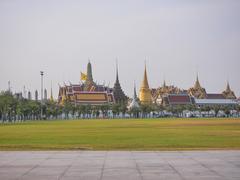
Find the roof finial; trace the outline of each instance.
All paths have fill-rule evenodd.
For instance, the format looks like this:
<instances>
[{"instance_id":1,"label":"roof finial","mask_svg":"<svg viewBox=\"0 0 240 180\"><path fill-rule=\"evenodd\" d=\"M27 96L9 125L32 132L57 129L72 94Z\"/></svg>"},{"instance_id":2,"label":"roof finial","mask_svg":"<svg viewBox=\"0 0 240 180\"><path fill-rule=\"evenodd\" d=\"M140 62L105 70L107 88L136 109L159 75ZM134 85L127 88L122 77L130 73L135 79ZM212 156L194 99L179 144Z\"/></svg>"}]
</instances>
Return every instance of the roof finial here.
<instances>
[{"instance_id":1,"label":"roof finial","mask_svg":"<svg viewBox=\"0 0 240 180\"><path fill-rule=\"evenodd\" d=\"M166 82L164 78L163 88L164 87L166 87Z\"/></svg>"},{"instance_id":2,"label":"roof finial","mask_svg":"<svg viewBox=\"0 0 240 180\"><path fill-rule=\"evenodd\" d=\"M229 80L227 80L227 84L226 91L231 91L230 84L229 85Z\"/></svg>"},{"instance_id":3,"label":"roof finial","mask_svg":"<svg viewBox=\"0 0 240 180\"><path fill-rule=\"evenodd\" d=\"M118 67L118 59L116 57L116 82L119 82Z\"/></svg>"},{"instance_id":4,"label":"roof finial","mask_svg":"<svg viewBox=\"0 0 240 180\"><path fill-rule=\"evenodd\" d=\"M144 76L142 84L143 89L144 88L149 88L148 80L147 76L147 72L146 59L145 61L145 65Z\"/></svg>"},{"instance_id":5,"label":"roof finial","mask_svg":"<svg viewBox=\"0 0 240 180\"><path fill-rule=\"evenodd\" d=\"M196 87L197 89L202 87L200 86L202 85L200 85L198 73L197 74L195 85L195 89Z\"/></svg>"}]
</instances>

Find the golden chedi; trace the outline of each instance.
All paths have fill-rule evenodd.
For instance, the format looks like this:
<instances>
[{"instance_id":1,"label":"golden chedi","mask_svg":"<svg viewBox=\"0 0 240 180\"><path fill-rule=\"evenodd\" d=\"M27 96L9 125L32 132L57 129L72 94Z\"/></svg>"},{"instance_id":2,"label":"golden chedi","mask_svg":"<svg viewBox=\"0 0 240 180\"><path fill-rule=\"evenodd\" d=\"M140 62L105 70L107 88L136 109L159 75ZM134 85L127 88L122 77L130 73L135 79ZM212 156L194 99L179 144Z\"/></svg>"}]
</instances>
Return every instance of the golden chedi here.
<instances>
[{"instance_id":1,"label":"golden chedi","mask_svg":"<svg viewBox=\"0 0 240 180\"><path fill-rule=\"evenodd\" d=\"M139 97L141 104L146 105L151 104L152 102L152 98L151 91L149 87L147 76L146 64L145 67L144 76L143 80L140 90Z\"/></svg>"}]
</instances>

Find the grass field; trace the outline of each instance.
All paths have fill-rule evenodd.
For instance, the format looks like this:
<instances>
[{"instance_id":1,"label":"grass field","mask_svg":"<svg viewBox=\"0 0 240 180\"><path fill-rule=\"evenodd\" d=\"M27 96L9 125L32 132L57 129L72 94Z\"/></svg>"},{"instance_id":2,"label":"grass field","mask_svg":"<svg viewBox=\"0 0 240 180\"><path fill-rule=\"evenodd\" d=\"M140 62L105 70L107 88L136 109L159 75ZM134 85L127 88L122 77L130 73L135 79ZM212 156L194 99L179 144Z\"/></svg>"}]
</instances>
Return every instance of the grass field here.
<instances>
[{"instance_id":1,"label":"grass field","mask_svg":"<svg viewBox=\"0 0 240 180\"><path fill-rule=\"evenodd\" d=\"M123 119L119 120L69 120L28 122L16 124L6 124L0 125L0 150L77 150L81 149L86 150L184 150L227 149L240 149L240 119L152 119L130 120Z\"/></svg>"}]
</instances>

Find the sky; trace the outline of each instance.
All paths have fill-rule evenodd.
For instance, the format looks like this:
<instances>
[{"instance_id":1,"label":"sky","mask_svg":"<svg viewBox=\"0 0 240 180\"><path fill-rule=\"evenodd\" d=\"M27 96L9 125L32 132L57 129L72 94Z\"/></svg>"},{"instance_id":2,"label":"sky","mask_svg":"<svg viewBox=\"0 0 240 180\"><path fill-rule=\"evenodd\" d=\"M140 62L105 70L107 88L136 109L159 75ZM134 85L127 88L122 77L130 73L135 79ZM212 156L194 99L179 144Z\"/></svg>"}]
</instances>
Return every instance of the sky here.
<instances>
[{"instance_id":1,"label":"sky","mask_svg":"<svg viewBox=\"0 0 240 180\"><path fill-rule=\"evenodd\" d=\"M88 60L92 63L94 81L100 84L114 85L116 70L116 59L118 60L120 83L125 93L131 97L133 93L134 80L139 90L143 78L144 64L146 60L150 88L156 88L162 85L164 80L169 84L185 89L192 87L198 73L201 85L210 93L220 93L225 89L227 80L237 96L240 96L240 10L240 0L203 0L199 1L187 0L89 0L77 0L0 0L0 90L6 90L10 80L12 92L22 91L24 86L31 91L40 90L40 71L44 71L44 87L50 90L52 84L54 98L57 98L59 85L70 83L75 84L80 82L80 72L86 72Z\"/></svg>"}]
</instances>

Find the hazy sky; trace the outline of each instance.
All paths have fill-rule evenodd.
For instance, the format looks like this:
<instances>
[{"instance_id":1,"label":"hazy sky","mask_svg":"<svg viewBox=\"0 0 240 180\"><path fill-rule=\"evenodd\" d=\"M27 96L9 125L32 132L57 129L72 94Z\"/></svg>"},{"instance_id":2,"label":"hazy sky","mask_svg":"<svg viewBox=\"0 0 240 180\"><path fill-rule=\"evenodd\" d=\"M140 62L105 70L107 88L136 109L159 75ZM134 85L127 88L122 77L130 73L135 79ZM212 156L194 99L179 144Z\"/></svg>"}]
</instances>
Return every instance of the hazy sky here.
<instances>
[{"instance_id":1,"label":"hazy sky","mask_svg":"<svg viewBox=\"0 0 240 180\"><path fill-rule=\"evenodd\" d=\"M132 96L134 79L139 89L143 76L144 61L147 60L149 83L152 88L162 85L164 78L168 84L173 84L181 88L190 88L194 83L198 71L201 83L209 93L219 93L225 89L226 81L229 80L232 88L239 97L240 93L240 0L232 0L165 0L97 0L93 1L69 0L31 0L27 1L21 0L0 0L0 90L8 89L7 81L11 80L12 91L22 91L24 84L27 90L40 89L40 70L45 71L45 86L50 90L52 80L54 95L56 99L58 92L58 85L64 82L79 83L80 71L85 72L89 57L92 63L94 80L98 82L113 85L115 80L115 62L118 58L120 81L123 89L127 95Z\"/></svg>"}]
</instances>

